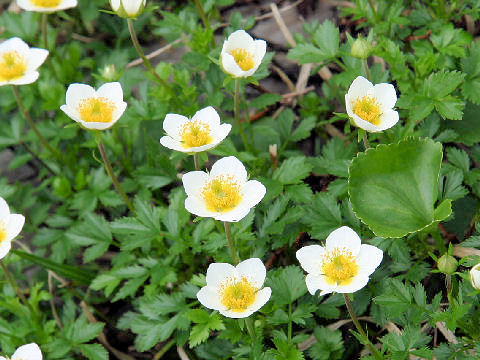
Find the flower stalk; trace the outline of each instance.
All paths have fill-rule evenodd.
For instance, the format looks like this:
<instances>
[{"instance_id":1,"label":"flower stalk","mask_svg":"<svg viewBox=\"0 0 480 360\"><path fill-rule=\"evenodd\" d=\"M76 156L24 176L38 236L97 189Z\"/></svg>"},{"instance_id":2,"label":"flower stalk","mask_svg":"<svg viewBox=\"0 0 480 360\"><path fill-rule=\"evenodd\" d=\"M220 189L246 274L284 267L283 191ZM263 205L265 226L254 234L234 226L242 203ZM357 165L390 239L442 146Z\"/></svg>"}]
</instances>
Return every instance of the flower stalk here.
<instances>
[{"instance_id":1,"label":"flower stalk","mask_svg":"<svg viewBox=\"0 0 480 360\"><path fill-rule=\"evenodd\" d=\"M249 151L251 150L244 132L240 117L240 79L236 78L235 81L234 107L234 111L235 121L239 130L240 134L246 150Z\"/></svg>"},{"instance_id":2,"label":"flower stalk","mask_svg":"<svg viewBox=\"0 0 480 360\"><path fill-rule=\"evenodd\" d=\"M232 260L236 266L240 261L236 251L232 237L231 231L231 227L229 222L225 221L224 224L225 231L228 245Z\"/></svg>"},{"instance_id":3,"label":"flower stalk","mask_svg":"<svg viewBox=\"0 0 480 360\"><path fill-rule=\"evenodd\" d=\"M367 132L364 132L362 140L363 140L363 142L365 149L366 150L370 148L370 144L368 138Z\"/></svg>"},{"instance_id":4,"label":"flower stalk","mask_svg":"<svg viewBox=\"0 0 480 360\"><path fill-rule=\"evenodd\" d=\"M20 290L14 279L12 277L8 269L5 264L1 260L0 263L0 267L1 267L6 279L14 290L21 301L28 307L32 314L36 313L35 312L32 306L27 300L23 293Z\"/></svg>"},{"instance_id":5,"label":"flower stalk","mask_svg":"<svg viewBox=\"0 0 480 360\"><path fill-rule=\"evenodd\" d=\"M193 155L194 160L195 170L198 171L200 170L199 161L198 154L196 151Z\"/></svg>"}]
</instances>

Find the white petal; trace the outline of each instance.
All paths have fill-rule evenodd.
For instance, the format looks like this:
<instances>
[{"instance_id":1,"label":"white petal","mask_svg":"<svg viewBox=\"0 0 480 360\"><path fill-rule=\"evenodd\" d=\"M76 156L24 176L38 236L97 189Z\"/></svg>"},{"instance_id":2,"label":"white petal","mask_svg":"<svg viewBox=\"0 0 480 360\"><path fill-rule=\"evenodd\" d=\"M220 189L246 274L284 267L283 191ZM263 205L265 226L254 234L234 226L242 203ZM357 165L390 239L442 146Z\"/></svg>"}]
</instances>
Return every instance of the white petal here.
<instances>
[{"instance_id":1,"label":"white petal","mask_svg":"<svg viewBox=\"0 0 480 360\"><path fill-rule=\"evenodd\" d=\"M119 9L120 5L120 0L110 0L110 4L112 8L113 11L117 11Z\"/></svg>"},{"instance_id":2,"label":"white petal","mask_svg":"<svg viewBox=\"0 0 480 360\"><path fill-rule=\"evenodd\" d=\"M193 115L192 120L197 120L209 125L211 130L212 130L219 126L220 124L220 117L216 110L212 107L210 106L196 112L194 116Z\"/></svg>"},{"instance_id":3,"label":"white petal","mask_svg":"<svg viewBox=\"0 0 480 360\"><path fill-rule=\"evenodd\" d=\"M9 207L6 201L1 197L0 198L0 221L7 221L9 216L10 216L10 212Z\"/></svg>"},{"instance_id":4,"label":"white petal","mask_svg":"<svg viewBox=\"0 0 480 360\"><path fill-rule=\"evenodd\" d=\"M254 43L254 62L257 69L260 64L266 53L267 44L266 41L262 40L255 40Z\"/></svg>"},{"instance_id":5,"label":"white petal","mask_svg":"<svg viewBox=\"0 0 480 360\"><path fill-rule=\"evenodd\" d=\"M242 202L245 202L246 205L251 208L258 204L262 200L266 193L266 187L260 182L256 180L250 180L243 186L242 191Z\"/></svg>"},{"instance_id":6,"label":"white petal","mask_svg":"<svg viewBox=\"0 0 480 360\"><path fill-rule=\"evenodd\" d=\"M397 111L393 110L389 110L385 112L380 116L381 124L377 127L377 131L382 131L390 128L394 126L399 120L399 115Z\"/></svg>"},{"instance_id":7,"label":"white petal","mask_svg":"<svg viewBox=\"0 0 480 360\"><path fill-rule=\"evenodd\" d=\"M253 314L253 311L250 310L250 307L243 312L237 312L229 310L219 310L219 313L224 316L230 318L238 319L240 318L244 318L248 317Z\"/></svg>"},{"instance_id":8,"label":"white petal","mask_svg":"<svg viewBox=\"0 0 480 360\"><path fill-rule=\"evenodd\" d=\"M69 85L66 94L66 105L72 108L77 109L79 104L81 100L90 98L95 97L96 93L94 88L85 84L76 83Z\"/></svg>"},{"instance_id":9,"label":"white petal","mask_svg":"<svg viewBox=\"0 0 480 360\"><path fill-rule=\"evenodd\" d=\"M122 0L122 3L125 10L127 14L131 16L135 16L138 12L142 4L143 0Z\"/></svg>"},{"instance_id":10,"label":"white petal","mask_svg":"<svg viewBox=\"0 0 480 360\"><path fill-rule=\"evenodd\" d=\"M203 200L196 196L190 196L185 199L185 201L184 206L187 211L195 215L202 217L215 217L217 213L216 212L212 212L206 209L205 204Z\"/></svg>"},{"instance_id":11,"label":"white petal","mask_svg":"<svg viewBox=\"0 0 480 360\"><path fill-rule=\"evenodd\" d=\"M62 105L60 108L64 113L72 119L78 122L81 122L81 119L77 109L75 108L73 108L67 105Z\"/></svg>"},{"instance_id":12,"label":"white petal","mask_svg":"<svg viewBox=\"0 0 480 360\"><path fill-rule=\"evenodd\" d=\"M104 130L108 129L114 125L116 121L108 122L110 123L102 122L86 122L82 120L80 120L79 123L84 127L87 129L94 130Z\"/></svg>"},{"instance_id":13,"label":"white petal","mask_svg":"<svg viewBox=\"0 0 480 360\"><path fill-rule=\"evenodd\" d=\"M358 115L354 114L350 116L352 117L351 118L355 126L356 126L368 132L376 132L380 131L379 128L371 123L364 120L359 117Z\"/></svg>"},{"instance_id":14,"label":"white petal","mask_svg":"<svg viewBox=\"0 0 480 360\"><path fill-rule=\"evenodd\" d=\"M253 38L249 34L243 30L238 30L233 32L224 43L224 47L225 51L229 53L233 51L234 49L241 48L251 52L253 51L255 47Z\"/></svg>"},{"instance_id":15,"label":"white petal","mask_svg":"<svg viewBox=\"0 0 480 360\"><path fill-rule=\"evenodd\" d=\"M321 275L322 257L325 252L325 248L319 245L308 245L310 246L305 246L300 249L296 252L296 256L299 262L301 267L308 273L315 275Z\"/></svg>"},{"instance_id":16,"label":"white petal","mask_svg":"<svg viewBox=\"0 0 480 360\"><path fill-rule=\"evenodd\" d=\"M27 55L29 50L29 46L21 39L17 37L15 37L5 41L0 44L0 53L13 50L17 51L20 55Z\"/></svg>"},{"instance_id":17,"label":"white petal","mask_svg":"<svg viewBox=\"0 0 480 360\"><path fill-rule=\"evenodd\" d=\"M232 125L230 124L225 123L220 125L219 125L215 131L216 132L212 134L214 139L214 143L218 145L221 142L227 137L230 132L232 128Z\"/></svg>"},{"instance_id":18,"label":"white petal","mask_svg":"<svg viewBox=\"0 0 480 360\"><path fill-rule=\"evenodd\" d=\"M0 245L0 259L4 258L7 255L11 248L11 241L4 240Z\"/></svg>"},{"instance_id":19,"label":"white petal","mask_svg":"<svg viewBox=\"0 0 480 360\"><path fill-rule=\"evenodd\" d=\"M352 255L355 256L359 253L361 245L361 239L355 231L345 225L333 231L327 238L326 241L326 250L330 251L336 248L340 249L345 248L351 251Z\"/></svg>"},{"instance_id":20,"label":"white petal","mask_svg":"<svg viewBox=\"0 0 480 360\"><path fill-rule=\"evenodd\" d=\"M39 75L39 72L37 71L33 71L26 73L20 78L14 80L10 80L9 83L13 85L25 85L30 84L34 82L38 79Z\"/></svg>"},{"instance_id":21,"label":"white petal","mask_svg":"<svg viewBox=\"0 0 480 360\"><path fill-rule=\"evenodd\" d=\"M216 310L225 309L225 307L221 304L220 300L220 296L215 288L208 286L206 286L201 288L199 292L196 294L197 298L202 305L209 309Z\"/></svg>"},{"instance_id":22,"label":"white petal","mask_svg":"<svg viewBox=\"0 0 480 360\"><path fill-rule=\"evenodd\" d=\"M349 88L347 94L349 101L355 101L360 97L362 97L366 95L373 95L373 84L368 80L362 76L358 76L352 83Z\"/></svg>"},{"instance_id":23,"label":"white petal","mask_svg":"<svg viewBox=\"0 0 480 360\"><path fill-rule=\"evenodd\" d=\"M233 276L237 277L238 273L234 266L230 264L226 263L211 263L207 270L206 278L206 282L208 287L216 288L222 284L226 279Z\"/></svg>"},{"instance_id":24,"label":"white petal","mask_svg":"<svg viewBox=\"0 0 480 360\"><path fill-rule=\"evenodd\" d=\"M380 264L383 258L383 251L380 249L374 246L366 244L362 244L360 250L359 254L357 256L357 262L360 267L359 273L365 276L370 276Z\"/></svg>"},{"instance_id":25,"label":"white petal","mask_svg":"<svg viewBox=\"0 0 480 360\"><path fill-rule=\"evenodd\" d=\"M184 148L181 143L177 140L176 140L169 136L163 136L160 140L161 145L172 150L183 152L191 152L190 149Z\"/></svg>"},{"instance_id":26,"label":"white petal","mask_svg":"<svg viewBox=\"0 0 480 360\"><path fill-rule=\"evenodd\" d=\"M250 258L239 263L236 268L239 274L245 276L251 284L257 288L261 288L264 283L266 275L266 269L262 261L258 258Z\"/></svg>"},{"instance_id":27,"label":"white petal","mask_svg":"<svg viewBox=\"0 0 480 360\"><path fill-rule=\"evenodd\" d=\"M480 264L478 264L471 268L471 269L469 273L471 284L475 289L480 290Z\"/></svg>"},{"instance_id":28,"label":"white petal","mask_svg":"<svg viewBox=\"0 0 480 360\"><path fill-rule=\"evenodd\" d=\"M49 51L44 49L36 48L32 48L30 49L29 50L28 57L28 61L27 72L33 71L36 70L43 64L47 57L49 53Z\"/></svg>"},{"instance_id":29,"label":"white petal","mask_svg":"<svg viewBox=\"0 0 480 360\"><path fill-rule=\"evenodd\" d=\"M359 275L353 278L351 283L347 285L338 285L335 291L339 293L352 293L357 291L363 288L367 284L369 280L368 276Z\"/></svg>"},{"instance_id":30,"label":"white petal","mask_svg":"<svg viewBox=\"0 0 480 360\"><path fill-rule=\"evenodd\" d=\"M13 240L21 231L23 227L25 222L25 218L23 215L19 214L11 214L8 221L7 228L7 236L6 240L9 241Z\"/></svg>"},{"instance_id":31,"label":"white petal","mask_svg":"<svg viewBox=\"0 0 480 360\"><path fill-rule=\"evenodd\" d=\"M126 110L127 104L126 102L121 102L119 103L115 103L116 107L112 115L112 122L111 120L112 125L118 121Z\"/></svg>"},{"instance_id":32,"label":"white petal","mask_svg":"<svg viewBox=\"0 0 480 360\"><path fill-rule=\"evenodd\" d=\"M221 52L221 65L226 72L234 77L245 77L245 73L239 66L234 59L233 56L228 53Z\"/></svg>"},{"instance_id":33,"label":"white petal","mask_svg":"<svg viewBox=\"0 0 480 360\"><path fill-rule=\"evenodd\" d=\"M319 275L307 274L305 281L306 281L306 285L308 290L311 295L314 295L317 290L321 290L322 291L321 295L325 295L325 294L333 292L336 288L336 284L331 284L326 282L326 277L323 275Z\"/></svg>"},{"instance_id":34,"label":"white petal","mask_svg":"<svg viewBox=\"0 0 480 360\"><path fill-rule=\"evenodd\" d=\"M184 124L188 122L190 120L186 117L181 115L169 113L166 116L163 123L163 128L166 133L171 137L176 140L181 141L180 132Z\"/></svg>"},{"instance_id":35,"label":"white petal","mask_svg":"<svg viewBox=\"0 0 480 360\"><path fill-rule=\"evenodd\" d=\"M265 287L257 292L256 297L254 302L249 308L249 309L252 313L257 311L267 303L271 296L271 288L267 287Z\"/></svg>"},{"instance_id":36,"label":"white petal","mask_svg":"<svg viewBox=\"0 0 480 360\"><path fill-rule=\"evenodd\" d=\"M42 358L42 354L40 349L38 345L34 343L30 343L19 347L15 352L12 357L12 360L41 360Z\"/></svg>"},{"instance_id":37,"label":"white petal","mask_svg":"<svg viewBox=\"0 0 480 360\"><path fill-rule=\"evenodd\" d=\"M397 98L396 92L394 86L391 84L385 83L376 84L373 88L373 95L379 104L380 104L383 111L392 109L395 105Z\"/></svg>"},{"instance_id":38,"label":"white petal","mask_svg":"<svg viewBox=\"0 0 480 360\"><path fill-rule=\"evenodd\" d=\"M62 9L72 8L77 6L78 5L78 1L76 0L63 0L61 4Z\"/></svg>"},{"instance_id":39,"label":"white petal","mask_svg":"<svg viewBox=\"0 0 480 360\"><path fill-rule=\"evenodd\" d=\"M97 91L96 93L98 97L104 97L114 102L115 103L119 103L123 102L123 92L121 84L118 82L109 82L111 83L106 83L101 86Z\"/></svg>"},{"instance_id":40,"label":"white petal","mask_svg":"<svg viewBox=\"0 0 480 360\"><path fill-rule=\"evenodd\" d=\"M237 158L232 156L222 158L213 164L210 174L211 178L221 175L231 175L235 177L237 181L241 183L245 183L247 179L247 172L243 164Z\"/></svg>"},{"instance_id":41,"label":"white petal","mask_svg":"<svg viewBox=\"0 0 480 360\"><path fill-rule=\"evenodd\" d=\"M193 196L200 197L202 190L209 178L209 176L206 172L200 171L194 171L186 173L182 177L182 181L185 191L188 196Z\"/></svg>"},{"instance_id":42,"label":"white petal","mask_svg":"<svg viewBox=\"0 0 480 360\"><path fill-rule=\"evenodd\" d=\"M0 360L9 360L5 358L6 357L0 356Z\"/></svg>"},{"instance_id":43,"label":"white petal","mask_svg":"<svg viewBox=\"0 0 480 360\"><path fill-rule=\"evenodd\" d=\"M212 143L200 146L199 147L183 148L183 150L177 150L180 151L189 153L196 152L201 152L206 151L213 148L219 144L216 142L212 142Z\"/></svg>"},{"instance_id":44,"label":"white petal","mask_svg":"<svg viewBox=\"0 0 480 360\"><path fill-rule=\"evenodd\" d=\"M216 212L211 216L213 216L215 220L227 222L237 222L241 220L248 215L251 209L250 207L243 205L238 205L237 207L230 211L221 213L222 212Z\"/></svg>"}]
</instances>

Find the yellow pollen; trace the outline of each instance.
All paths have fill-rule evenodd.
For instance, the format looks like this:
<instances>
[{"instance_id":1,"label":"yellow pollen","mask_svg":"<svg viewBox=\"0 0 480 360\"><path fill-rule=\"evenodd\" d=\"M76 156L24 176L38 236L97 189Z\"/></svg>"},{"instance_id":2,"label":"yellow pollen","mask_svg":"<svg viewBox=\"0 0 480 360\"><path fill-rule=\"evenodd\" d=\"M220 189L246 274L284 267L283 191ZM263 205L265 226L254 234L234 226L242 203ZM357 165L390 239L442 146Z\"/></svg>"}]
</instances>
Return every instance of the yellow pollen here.
<instances>
[{"instance_id":1,"label":"yellow pollen","mask_svg":"<svg viewBox=\"0 0 480 360\"><path fill-rule=\"evenodd\" d=\"M30 0L30 1L34 6L46 8L50 8L57 7L61 2L61 0Z\"/></svg>"},{"instance_id":2,"label":"yellow pollen","mask_svg":"<svg viewBox=\"0 0 480 360\"><path fill-rule=\"evenodd\" d=\"M353 254L348 250L335 248L334 250L326 253L323 257L322 272L326 277L327 283L331 284L346 285L350 284L352 280L358 273L359 267Z\"/></svg>"},{"instance_id":3,"label":"yellow pollen","mask_svg":"<svg viewBox=\"0 0 480 360\"><path fill-rule=\"evenodd\" d=\"M240 202L242 198L240 191L240 186L231 175L222 175L216 177L208 182L207 183L202 190L202 196L206 204L207 210L217 212L228 212L235 208Z\"/></svg>"},{"instance_id":4,"label":"yellow pollen","mask_svg":"<svg viewBox=\"0 0 480 360\"><path fill-rule=\"evenodd\" d=\"M25 57L20 55L17 51L13 50L0 54L0 81L7 81L14 80L23 76L27 68L27 63Z\"/></svg>"},{"instance_id":5,"label":"yellow pollen","mask_svg":"<svg viewBox=\"0 0 480 360\"><path fill-rule=\"evenodd\" d=\"M210 135L210 129L209 125L197 120L188 121L188 122L184 124L180 132L182 144L184 148L198 147L209 144L214 140Z\"/></svg>"},{"instance_id":6,"label":"yellow pollen","mask_svg":"<svg viewBox=\"0 0 480 360\"><path fill-rule=\"evenodd\" d=\"M258 289L254 286L244 277L239 280L233 277L227 279L220 287L220 291L221 303L229 310L235 312L243 312L255 302L256 296Z\"/></svg>"},{"instance_id":7,"label":"yellow pollen","mask_svg":"<svg viewBox=\"0 0 480 360\"><path fill-rule=\"evenodd\" d=\"M1 221L0 219L0 243L1 245L6 238L7 236L7 230L4 221Z\"/></svg>"},{"instance_id":8,"label":"yellow pollen","mask_svg":"<svg viewBox=\"0 0 480 360\"><path fill-rule=\"evenodd\" d=\"M370 96L366 95L356 100L353 107L353 112L357 115L362 119L374 125L378 126L380 123L381 110L379 105L376 101L376 99Z\"/></svg>"},{"instance_id":9,"label":"yellow pollen","mask_svg":"<svg viewBox=\"0 0 480 360\"><path fill-rule=\"evenodd\" d=\"M235 49L230 53L233 57L235 61L238 65L243 71L247 71L253 68L255 64L254 63L253 57L251 53L241 48L236 48L238 49Z\"/></svg>"},{"instance_id":10,"label":"yellow pollen","mask_svg":"<svg viewBox=\"0 0 480 360\"><path fill-rule=\"evenodd\" d=\"M78 111L82 120L86 122L99 122L108 123L113 120L113 113L115 109L115 104L111 101L104 97L100 97L96 98L92 97L81 101L78 107Z\"/></svg>"}]
</instances>

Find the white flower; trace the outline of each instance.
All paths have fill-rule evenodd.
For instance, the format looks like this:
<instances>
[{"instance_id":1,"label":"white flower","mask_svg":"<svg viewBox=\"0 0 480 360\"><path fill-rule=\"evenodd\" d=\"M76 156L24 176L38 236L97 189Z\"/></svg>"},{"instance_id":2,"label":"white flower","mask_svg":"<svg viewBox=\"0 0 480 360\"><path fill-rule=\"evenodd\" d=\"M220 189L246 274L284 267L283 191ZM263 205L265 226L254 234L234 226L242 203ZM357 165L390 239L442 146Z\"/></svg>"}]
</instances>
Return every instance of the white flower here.
<instances>
[{"instance_id":1,"label":"white flower","mask_svg":"<svg viewBox=\"0 0 480 360\"><path fill-rule=\"evenodd\" d=\"M25 219L23 215L19 214L11 214L7 203L4 199L0 197L0 259L4 258L7 255L11 248L11 243L14 238L19 234L22 229L24 225Z\"/></svg>"},{"instance_id":2,"label":"white flower","mask_svg":"<svg viewBox=\"0 0 480 360\"><path fill-rule=\"evenodd\" d=\"M399 118L398 112L393 109L397 100L395 88L391 84L383 83L374 85L362 76L358 76L352 83L349 88L348 92L345 96L345 100L347 113L352 120L354 125L368 132L379 132L390 128L398 122Z\"/></svg>"},{"instance_id":3,"label":"white flower","mask_svg":"<svg viewBox=\"0 0 480 360\"><path fill-rule=\"evenodd\" d=\"M227 263L214 263L210 264L207 271L206 280L207 285L201 289L197 294L198 299L202 305L210 309L219 311L222 315L232 318L244 318L249 316L262 307L269 299L271 295L271 289L267 287L262 288L266 275L266 268L260 259L256 258L252 258L241 262L235 267Z\"/></svg>"},{"instance_id":4,"label":"white flower","mask_svg":"<svg viewBox=\"0 0 480 360\"><path fill-rule=\"evenodd\" d=\"M175 114L167 114L163 123L163 128L167 134L160 139L160 143L167 148L183 152L201 152L213 148L223 141L230 131L232 126L229 124L220 124L220 117L213 107L210 106L195 113L191 120L184 116Z\"/></svg>"},{"instance_id":5,"label":"white flower","mask_svg":"<svg viewBox=\"0 0 480 360\"><path fill-rule=\"evenodd\" d=\"M146 5L146 0L110 0L110 4L114 12L118 15L125 18L131 18L136 17L140 15Z\"/></svg>"},{"instance_id":6,"label":"white flower","mask_svg":"<svg viewBox=\"0 0 480 360\"><path fill-rule=\"evenodd\" d=\"M75 7L77 6L77 0L17 0L17 5L24 10L28 11L43 12L53 12Z\"/></svg>"},{"instance_id":7,"label":"white flower","mask_svg":"<svg viewBox=\"0 0 480 360\"><path fill-rule=\"evenodd\" d=\"M23 345L16 349L15 353L13 354L11 358L6 358L2 356L0 356L0 360L42 360L42 354L40 349L38 345L34 343L30 343L30 344Z\"/></svg>"},{"instance_id":8,"label":"white flower","mask_svg":"<svg viewBox=\"0 0 480 360\"><path fill-rule=\"evenodd\" d=\"M190 172L183 175L182 180L187 196L185 203L185 208L191 213L201 217L212 217L217 220L231 222L236 222L248 215L250 209L260 202L266 192L265 186L258 181L254 180L247 181L247 173L245 168L241 162L234 156L230 156L219 160L213 165L210 173L199 171Z\"/></svg>"},{"instance_id":9,"label":"white flower","mask_svg":"<svg viewBox=\"0 0 480 360\"><path fill-rule=\"evenodd\" d=\"M71 118L81 124L84 128L96 130L102 130L107 129L113 126L123 114L127 105L123 100L123 93L121 85L119 82L104 83L97 91L89 85L75 83L69 86L66 93L66 104L61 106L61 110Z\"/></svg>"},{"instance_id":10,"label":"white flower","mask_svg":"<svg viewBox=\"0 0 480 360\"><path fill-rule=\"evenodd\" d=\"M37 48L30 48L24 41L17 37L15 37L0 43L0 86L5 85L23 85L35 82L39 76L37 69L41 66L49 54L48 50Z\"/></svg>"},{"instance_id":11,"label":"white flower","mask_svg":"<svg viewBox=\"0 0 480 360\"><path fill-rule=\"evenodd\" d=\"M356 232L348 227L344 226L335 230L327 237L325 247L318 245L312 245L303 247L296 252L296 256L299 261L301 266L308 274L306 277L306 284L309 292L314 295L317 289L321 290L320 296L334 292L343 293L352 293L358 291L368 283L369 277L381 263L383 256L382 250L370 245L362 244L360 239Z\"/></svg>"},{"instance_id":12,"label":"white flower","mask_svg":"<svg viewBox=\"0 0 480 360\"><path fill-rule=\"evenodd\" d=\"M226 72L234 77L247 77L253 75L258 68L266 52L266 42L263 40L255 40L247 33L243 30L237 30L230 35L223 45L220 57L220 63L225 72Z\"/></svg>"},{"instance_id":13,"label":"white flower","mask_svg":"<svg viewBox=\"0 0 480 360\"><path fill-rule=\"evenodd\" d=\"M470 275L470 280L472 287L476 289L476 290L480 290L480 263L471 268L469 275Z\"/></svg>"}]
</instances>

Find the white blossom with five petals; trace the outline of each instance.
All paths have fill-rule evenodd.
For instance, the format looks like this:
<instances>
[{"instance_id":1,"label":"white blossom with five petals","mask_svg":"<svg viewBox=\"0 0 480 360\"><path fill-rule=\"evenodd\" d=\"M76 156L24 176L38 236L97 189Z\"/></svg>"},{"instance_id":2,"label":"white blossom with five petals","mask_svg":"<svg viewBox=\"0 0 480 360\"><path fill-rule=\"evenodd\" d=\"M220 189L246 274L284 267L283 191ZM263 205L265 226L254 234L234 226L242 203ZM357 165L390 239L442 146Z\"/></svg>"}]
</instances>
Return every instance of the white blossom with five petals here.
<instances>
[{"instance_id":1,"label":"white blossom with five petals","mask_svg":"<svg viewBox=\"0 0 480 360\"><path fill-rule=\"evenodd\" d=\"M167 114L163 123L163 128L167 135L160 138L160 143L167 148L178 151L188 153L205 151L213 148L223 141L229 133L232 127L230 124L220 124L220 117L214 108L210 106L196 112L191 120L184 116L175 114Z\"/></svg>"},{"instance_id":2,"label":"white blossom with five petals","mask_svg":"<svg viewBox=\"0 0 480 360\"><path fill-rule=\"evenodd\" d=\"M86 129L95 130L104 130L113 126L123 114L127 106L123 99L123 91L120 82L104 83L97 91L92 87L88 85L75 83L69 86L66 93L66 104L61 106L61 110L67 115Z\"/></svg>"},{"instance_id":3,"label":"white blossom with five petals","mask_svg":"<svg viewBox=\"0 0 480 360\"><path fill-rule=\"evenodd\" d=\"M75 7L77 6L77 0L17 0L17 5L24 10L28 11L41 12L52 12L59 11Z\"/></svg>"},{"instance_id":4,"label":"white blossom with five petals","mask_svg":"<svg viewBox=\"0 0 480 360\"><path fill-rule=\"evenodd\" d=\"M260 202L266 193L266 189L264 185L258 181L254 180L247 181L247 173L243 164L235 156L229 156L221 159L214 163L209 174L202 171L194 171L186 173L182 178L183 185L187 194L185 202L185 208L191 213L201 217L212 217L216 220L230 222L236 222L248 215L250 209Z\"/></svg>"},{"instance_id":5,"label":"white blossom with five petals","mask_svg":"<svg viewBox=\"0 0 480 360\"><path fill-rule=\"evenodd\" d=\"M271 298L271 288L267 287L263 287L266 275L266 268L260 259L256 258L250 258L239 263L236 267L227 263L214 263L210 264L207 271L206 280L207 285L201 288L197 295L197 297L201 304L207 308L218 311L223 315L230 318L244 318L249 316L261 308Z\"/></svg>"},{"instance_id":6,"label":"white blossom with five petals","mask_svg":"<svg viewBox=\"0 0 480 360\"><path fill-rule=\"evenodd\" d=\"M243 77L247 77L253 75L260 65L262 60L266 53L266 42L263 40L254 40L248 33L243 30L237 30L230 35L227 40L224 41L220 57L220 63L225 72L236 78Z\"/></svg>"},{"instance_id":7,"label":"white blossom with five petals","mask_svg":"<svg viewBox=\"0 0 480 360\"><path fill-rule=\"evenodd\" d=\"M0 197L0 259L4 258L7 255L11 248L11 243L14 238L19 234L23 227L25 222L25 217L20 214L11 214L9 207L7 203L4 199Z\"/></svg>"},{"instance_id":8,"label":"white blossom with five petals","mask_svg":"<svg viewBox=\"0 0 480 360\"><path fill-rule=\"evenodd\" d=\"M0 356L0 360L42 360L42 355L41 351L39 347L36 343L32 343L24 345L23 345L16 349L14 353L11 358L6 358L2 356Z\"/></svg>"},{"instance_id":9,"label":"white blossom with five petals","mask_svg":"<svg viewBox=\"0 0 480 360\"><path fill-rule=\"evenodd\" d=\"M0 43L0 86L7 85L23 85L33 83L38 79L39 75L38 69L46 59L49 53L48 50L37 48L30 48L24 41L17 37L15 37Z\"/></svg>"},{"instance_id":10,"label":"white blossom with five petals","mask_svg":"<svg viewBox=\"0 0 480 360\"><path fill-rule=\"evenodd\" d=\"M382 83L374 85L368 80L362 76L358 76L351 84L347 93L345 96L346 110L354 125L368 132L379 132L393 127L399 121L399 115L397 111L393 110L397 100L396 91L392 84Z\"/></svg>"},{"instance_id":11,"label":"white blossom with five petals","mask_svg":"<svg viewBox=\"0 0 480 360\"><path fill-rule=\"evenodd\" d=\"M355 231L348 227L344 226L335 230L327 237L325 247L318 245L312 245L303 247L296 252L296 256L299 261L302 268L308 273L306 277L306 284L308 290L313 296L317 290L321 290L320 295L325 295L333 292L342 293L352 293L357 291L364 287L369 281L369 277L380 264L383 258L383 251L374 246L366 244L361 244L361 240Z\"/></svg>"}]
</instances>

